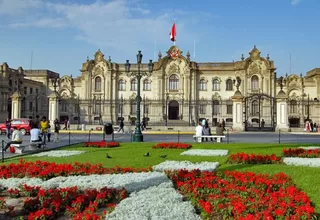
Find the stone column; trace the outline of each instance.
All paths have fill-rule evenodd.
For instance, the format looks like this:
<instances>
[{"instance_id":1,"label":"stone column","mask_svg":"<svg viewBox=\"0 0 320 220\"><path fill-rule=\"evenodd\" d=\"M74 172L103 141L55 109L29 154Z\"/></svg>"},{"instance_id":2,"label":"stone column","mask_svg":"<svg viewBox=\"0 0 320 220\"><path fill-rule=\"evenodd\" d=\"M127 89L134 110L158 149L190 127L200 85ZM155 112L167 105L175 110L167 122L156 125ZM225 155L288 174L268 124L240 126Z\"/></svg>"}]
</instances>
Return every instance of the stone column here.
<instances>
[{"instance_id":1,"label":"stone column","mask_svg":"<svg viewBox=\"0 0 320 220\"><path fill-rule=\"evenodd\" d=\"M18 91L17 91L10 97L12 98L12 102L11 117L12 119L16 119L21 118L21 93Z\"/></svg>"},{"instance_id":2,"label":"stone column","mask_svg":"<svg viewBox=\"0 0 320 220\"><path fill-rule=\"evenodd\" d=\"M242 131L244 130L243 117L243 96L239 90L238 89L232 97L233 103L233 130Z\"/></svg>"},{"instance_id":3,"label":"stone column","mask_svg":"<svg viewBox=\"0 0 320 220\"><path fill-rule=\"evenodd\" d=\"M52 127L53 127L53 123L55 119L56 119L60 120L59 105L59 94L55 91L51 93L52 94L48 96L49 100L49 115L48 120L49 120Z\"/></svg>"},{"instance_id":4,"label":"stone column","mask_svg":"<svg viewBox=\"0 0 320 220\"><path fill-rule=\"evenodd\" d=\"M277 95L277 123L276 130L280 130L279 129L283 130L288 131L289 128L288 123L288 114L287 101L287 97L284 91L282 89Z\"/></svg>"}]
</instances>

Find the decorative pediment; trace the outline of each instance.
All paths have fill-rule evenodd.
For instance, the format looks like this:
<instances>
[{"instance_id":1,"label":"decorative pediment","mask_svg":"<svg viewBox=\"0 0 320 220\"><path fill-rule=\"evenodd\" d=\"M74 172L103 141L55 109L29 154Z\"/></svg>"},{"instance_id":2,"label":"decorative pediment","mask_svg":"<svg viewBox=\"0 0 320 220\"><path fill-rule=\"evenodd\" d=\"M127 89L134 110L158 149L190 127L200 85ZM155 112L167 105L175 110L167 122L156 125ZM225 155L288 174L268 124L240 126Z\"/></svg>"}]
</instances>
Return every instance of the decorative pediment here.
<instances>
[{"instance_id":1,"label":"decorative pediment","mask_svg":"<svg viewBox=\"0 0 320 220\"><path fill-rule=\"evenodd\" d=\"M132 93L132 95L128 98L132 100L135 99L136 99L137 95L136 93Z\"/></svg>"},{"instance_id":2,"label":"decorative pediment","mask_svg":"<svg viewBox=\"0 0 320 220\"><path fill-rule=\"evenodd\" d=\"M217 77L213 77L212 80L212 82L216 80L220 83L222 82L221 78Z\"/></svg>"},{"instance_id":3,"label":"decorative pediment","mask_svg":"<svg viewBox=\"0 0 320 220\"><path fill-rule=\"evenodd\" d=\"M99 75L103 76L104 74L103 75L104 71L104 68L101 66L99 65L95 67L93 71L93 76L98 76Z\"/></svg>"},{"instance_id":4,"label":"decorative pediment","mask_svg":"<svg viewBox=\"0 0 320 220\"><path fill-rule=\"evenodd\" d=\"M212 99L215 100L221 100L221 96L216 92L212 95Z\"/></svg>"},{"instance_id":5,"label":"decorative pediment","mask_svg":"<svg viewBox=\"0 0 320 220\"><path fill-rule=\"evenodd\" d=\"M250 58L252 61L259 60L260 59L260 55L261 53L256 47L256 45L254 45L254 47L249 54L250 54Z\"/></svg>"},{"instance_id":6,"label":"decorative pediment","mask_svg":"<svg viewBox=\"0 0 320 220\"><path fill-rule=\"evenodd\" d=\"M95 61L98 63L104 60L104 55L100 50L99 48L98 50L95 54Z\"/></svg>"},{"instance_id":7,"label":"decorative pediment","mask_svg":"<svg viewBox=\"0 0 320 220\"><path fill-rule=\"evenodd\" d=\"M169 70L169 74L178 73L179 73L179 66L175 64L171 65L170 64Z\"/></svg>"}]
</instances>

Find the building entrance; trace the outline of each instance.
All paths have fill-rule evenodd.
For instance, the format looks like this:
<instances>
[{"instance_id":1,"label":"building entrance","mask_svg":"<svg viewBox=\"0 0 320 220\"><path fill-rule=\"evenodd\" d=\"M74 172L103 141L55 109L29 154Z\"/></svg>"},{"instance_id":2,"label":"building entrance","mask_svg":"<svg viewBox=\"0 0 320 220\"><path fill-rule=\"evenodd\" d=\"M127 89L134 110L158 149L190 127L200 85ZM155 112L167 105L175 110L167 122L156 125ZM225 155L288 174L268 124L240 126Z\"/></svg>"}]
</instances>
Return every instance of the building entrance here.
<instances>
[{"instance_id":1,"label":"building entrance","mask_svg":"<svg viewBox=\"0 0 320 220\"><path fill-rule=\"evenodd\" d=\"M174 100L169 102L169 107L168 111L169 115L169 120L178 120L179 118L179 103L176 101Z\"/></svg>"}]
</instances>

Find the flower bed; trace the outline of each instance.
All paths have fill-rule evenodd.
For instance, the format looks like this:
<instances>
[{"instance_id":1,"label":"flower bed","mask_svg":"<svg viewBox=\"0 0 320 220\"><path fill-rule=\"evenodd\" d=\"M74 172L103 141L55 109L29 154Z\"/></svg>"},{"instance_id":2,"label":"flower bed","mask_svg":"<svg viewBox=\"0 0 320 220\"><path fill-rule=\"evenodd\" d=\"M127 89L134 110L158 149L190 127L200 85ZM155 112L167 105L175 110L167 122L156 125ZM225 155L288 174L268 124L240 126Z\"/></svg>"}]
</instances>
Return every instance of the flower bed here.
<instances>
[{"instance_id":1,"label":"flower bed","mask_svg":"<svg viewBox=\"0 0 320 220\"><path fill-rule=\"evenodd\" d=\"M229 157L227 162L229 163L242 164L278 164L282 162L281 158L277 157L275 154L269 155L250 154L242 153L235 153L237 154L233 154Z\"/></svg>"},{"instance_id":2,"label":"flower bed","mask_svg":"<svg viewBox=\"0 0 320 220\"><path fill-rule=\"evenodd\" d=\"M156 171L178 170L184 169L187 170L191 170L189 171L196 169L210 171L215 171L220 164L217 162L209 162L193 163L189 161L166 161L152 167L153 170Z\"/></svg>"},{"instance_id":3,"label":"flower bed","mask_svg":"<svg viewBox=\"0 0 320 220\"><path fill-rule=\"evenodd\" d=\"M287 165L300 166L316 167L320 167L320 158L309 158L291 157L287 157L283 158L283 163Z\"/></svg>"},{"instance_id":4,"label":"flower bed","mask_svg":"<svg viewBox=\"0 0 320 220\"><path fill-rule=\"evenodd\" d=\"M51 151L43 152L31 155L34 157L41 157L45 156L50 157L65 157L77 155L84 153L86 152L84 151L80 151L72 150L74 151L66 150L53 150Z\"/></svg>"},{"instance_id":5,"label":"flower bed","mask_svg":"<svg viewBox=\"0 0 320 220\"><path fill-rule=\"evenodd\" d=\"M153 149L160 149L158 148L163 149L189 149L193 146L192 145L184 143L170 142L168 143L159 143L156 145L152 146Z\"/></svg>"},{"instance_id":6,"label":"flower bed","mask_svg":"<svg viewBox=\"0 0 320 220\"><path fill-rule=\"evenodd\" d=\"M119 147L120 145L120 143L118 142L112 142L101 141L97 142L86 142L84 143L84 147L89 147L104 148L108 148Z\"/></svg>"},{"instance_id":7,"label":"flower bed","mask_svg":"<svg viewBox=\"0 0 320 220\"><path fill-rule=\"evenodd\" d=\"M296 219L310 219L312 215L315 215L314 208L310 200L305 193L296 188L291 179L284 174L279 174L272 176L264 174L257 174L250 172L235 172L225 171L224 173L204 172L197 170L189 172L184 170L168 172L168 175L172 180L179 191L180 191L192 201L196 207L201 210L201 214L204 219Z\"/></svg>"},{"instance_id":8,"label":"flower bed","mask_svg":"<svg viewBox=\"0 0 320 220\"><path fill-rule=\"evenodd\" d=\"M116 190L118 189L109 189L105 187L99 190L93 189L87 189L83 191L80 190L76 187L53 189L42 189L41 187L37 187L22 185L20 189L8 190L9 196L14 198L25 197L18 200L13 200L8 199L0 209L6 211L8 208L7 217L16 217L17 219L24 218L35 220L39 219L56 219L61 216L67 216L73 219L92 219L100 219L100 216L95 213L99 208L113 207L123 199L127 197L127 191L124 189ZM0 196L5 196L5 192L3 191ZM18 203L22 203L22 206L18 207ZM13 201L16 205L10 205ZM104 214L106 214L106 210Z\"/></svg>"},{"instance_id":9,"label":"flower bed","mask_svg":"<svg viewBox=\"0 0 320 220\"><path fill-rule=\"evenodd\" d=\"M286 157L294 157L311 158L319 158L320 156L320 149L306 149L298 148L294 149L288 148L290 149L283 149L283 156Z\"/></svg>"},{"instance_id":10,"label":"flower bed","mask_svg":"<svg viewBox=\"0 0 320 220\"><path fill-rule=\"evenodd\" d=\"M302 146L300 147L298 147L306 150L311 150L320 149L320 147L318 146L310 146L306 147Z\"/></svg>"},{"instance_id":11,"label":"flower bed","mask_svg":"<svg viewBox=\"0 0 320 220\"><path fill-rule=\"evenodd\" d=\"M8 178L15 177L19 178L28 177L37 177L43 179L48 179L59 176L79 175L102 174L126 173L131 172L146 172L151 170L151 168L146 169L142 168L123 168L119 167L111 168L106 168L99 164L80 163L68 164L59 164L52 162L41 161L31 162L27 162L22 159L17 164L13 163L8 165L0 165L0 178Z\"/></svg>"},{"instance_id":12,"label":"flower bed","mask_svg":"<svg viewBox=\"0 0 320 220\"><path fill-rule=\"evenodd\" d=\"M227 156L228 154L228 150L207 150L193 149L195 150L190 150L182 152L180 155L184 155L201 156Z\"/></svg>"}]
</instances>

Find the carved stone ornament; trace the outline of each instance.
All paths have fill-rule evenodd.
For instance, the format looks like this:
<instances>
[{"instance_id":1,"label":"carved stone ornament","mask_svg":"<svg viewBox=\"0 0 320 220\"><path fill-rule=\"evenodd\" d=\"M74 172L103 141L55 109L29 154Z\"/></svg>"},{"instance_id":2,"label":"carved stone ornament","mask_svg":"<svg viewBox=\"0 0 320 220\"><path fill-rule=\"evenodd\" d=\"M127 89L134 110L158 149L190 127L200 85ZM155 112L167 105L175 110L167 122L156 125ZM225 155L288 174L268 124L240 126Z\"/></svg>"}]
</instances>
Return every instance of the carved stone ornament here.
<instances>
[{"instance_id":1,"label":"carved stone ornament","mask_svg":"<svg viewBox=\"0 0 320 220\"><path fill-rule=\"evenodd\" d=\"M104 59L104 55L100 50L100 48L95 54L95 60L97 63L103 61Z\"/></svg>"},{"instance_id":2,"label":"carved stone ornament","mask_svg":"<svg viewBox=\"0 0 320 220\"><path fill-rule=\"evenodd\" d=\"M130 99L136 99L137 95L136 93L132 93L132 96L131 94Z\"/></svg>"},{"instance_id":3,"label":"carved stone ornament","mask_svg":"<svg viewBox=\"0 0 320 220\"><path fill-rule=\"evenodd\" d=\"M172 59L177 59L181 54L181 52L178 47L174 46L173 46L169 49L168 53Z\"/></svg>"},{"instance_id":4,"label":"carved stone ornament","mask_svg":"<svg viewBox=\"0 0 320 220\"><path fill-rule=\"evenodd\" d=\"M169 69L169 74L178 73L179 73L179 66L178 66L174 64L170 66Z\"/></svg>"},{"instance_id":5,"label":"carved stone ornament","mask_svg":"<svg viewBox=\"0 0 320 220\"><path fill-rule=\"evenodd\" d=\"M260 74L261 73L261 69L257 63L252 63L249 68L250 75L256 74Z\"/></svg>"},{"instance_id":6,"label":"carved stone ornament","mask_svg":"<svg viewBox=\"0 0 320 220\"><path fill-rule=\"evenodd\" d=\"M212 99L215 100L220 100L221 98L221 97L216 91L215 94L212 95Z\"/></svg>"},{"instance_id":7,"label":"carved stone ornament","mask_svg":"<svg viewBox=\"0 0 320 220\"><path fill-rule=\"evenodd\" d=\"M93 71L93 76L99 75L103 75L104 70L101 66L97 66Z\"/></svg>"},{"instance_id":8,"label":"carved stone ornament","mask_svg":"<svg viewBox=\"0 0 320 220\"><path fill-rule=\"evenodd\" d=\"M260 55L262 53L257 49L255 45L254 46L254 47L250 53L249 52L251 60L254 61L260 59Z\"/></svg>"}]
</instances>

